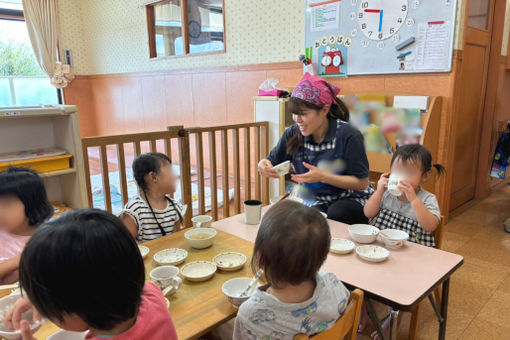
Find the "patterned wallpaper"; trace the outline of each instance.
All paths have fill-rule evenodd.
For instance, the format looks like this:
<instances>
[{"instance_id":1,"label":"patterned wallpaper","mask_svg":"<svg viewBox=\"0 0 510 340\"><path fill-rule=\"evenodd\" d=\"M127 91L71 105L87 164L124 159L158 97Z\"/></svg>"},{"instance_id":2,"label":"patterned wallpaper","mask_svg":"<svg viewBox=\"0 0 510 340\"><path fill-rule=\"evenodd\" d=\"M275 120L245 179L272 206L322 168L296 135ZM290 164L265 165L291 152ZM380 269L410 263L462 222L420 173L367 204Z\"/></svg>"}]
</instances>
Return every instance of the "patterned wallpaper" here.
<instances>
[{"instance_id":1,"label":"patterned wallpaper","mask_svg":"<svg viewBox=\"0 0 510 340\"><path fill-rule=\"evenodd\" d=\"M68 49L72 50L75 74L98 74L136 72L190 68L240 65L294 61L302 51L304 43L304 0L225 0L227 53L222 54L155 60L149 60L145 9L144 5L149 0L58 0L60 44L61 50ZM461 25L457 25L455 48L462 48ZM465 5L465 0L458 0L460 14ZM458 15L458 22L463 22L463 17Z\"/></svg>"}]
</instances>

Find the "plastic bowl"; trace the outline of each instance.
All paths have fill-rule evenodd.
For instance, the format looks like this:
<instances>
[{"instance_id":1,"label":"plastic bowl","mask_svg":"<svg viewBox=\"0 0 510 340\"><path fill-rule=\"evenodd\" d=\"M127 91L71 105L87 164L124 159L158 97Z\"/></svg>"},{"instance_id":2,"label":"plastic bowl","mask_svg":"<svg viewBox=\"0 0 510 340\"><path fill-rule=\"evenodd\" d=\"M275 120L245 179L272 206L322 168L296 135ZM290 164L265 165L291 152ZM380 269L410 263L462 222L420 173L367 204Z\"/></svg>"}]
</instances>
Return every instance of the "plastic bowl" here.
<instances>
[{"instance_id":1,"label":"plastic bowl","mask_svg":"<svg viewBox=\"0 0 510 340\"><path fill-rule=\"evenodd\" d=\"M14 304L21 296L20 294L12 294L0 299L0 338L4 338L8 340L16 340L21 339L21 332L17 330L14 331L7 328L3 323L3 319L5 314ZM22 314L22 319L30 321L30 326L33 333L35 332L44 324L45 320L44 319L40 322L34 324L32 320L33 314L32 309Z\"/></svg>"},{"instance_id":2,"label":"plastic bowl","mask_svg":"<svg viewBox=\"0 0 510 340\"><path fill-rule=\"evenodd\" d=\"M217 235L217 231L212 228L195 228L188 231L184 234L186 240L191 247L198 249L202 249L210 247L213 243Z\"/></svg>"},{"instance_id":3,"label":"plastic bowl","mask_svg":"<svg viewBox=\"0 0 510 340\"><path fill-rule=\"evenodd\" d=\"M240 278L235 278L227 281L223 284L222 289L223 294L227 297L228 301L235 307L237 308L243 303L249 299L256 291L254 288L250 296L240 297L240 296L246 289L251 281L252 278L242 277Z\"/></svg>"},{"instance_id":4,"label":"plastic bowl","mask_svg":"<svg viewBox=\"0 0 510 340\"><path fill-rule=\"evenodd\" d=\"M357 224L348 226L349 233L352 239L353 239L357 242L366 244L371 243L375 241L379 233L379 229L373 226L364 224Z\"/></svg>"},{"instance_id":5,"label":"plastic bowl","mask_svg":"<svg viewBox=\"0 0 510 340\"><path fill-rule=\"evenodd\" d=\"M393 249L397 249L402 247L405 244L409 237L408 233L404 231L396 229L385 229L379 233L380 236L386 247Z\"/></svg>"}]
</instances>

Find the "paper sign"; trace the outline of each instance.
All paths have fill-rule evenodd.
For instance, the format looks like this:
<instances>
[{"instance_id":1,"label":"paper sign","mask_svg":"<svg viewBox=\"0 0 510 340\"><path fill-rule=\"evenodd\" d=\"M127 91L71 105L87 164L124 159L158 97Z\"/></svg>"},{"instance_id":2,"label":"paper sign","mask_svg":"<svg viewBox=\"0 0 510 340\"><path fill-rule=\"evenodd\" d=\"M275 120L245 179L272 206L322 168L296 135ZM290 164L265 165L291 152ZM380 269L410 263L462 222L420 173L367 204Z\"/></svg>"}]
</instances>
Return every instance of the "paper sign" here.
<instances>
[{"instance_id":1,"label":"paper sign","mask_svg":"<svg viewBox=\"0 0 510 340\"><path fill-rule=\"evenodd\" d=\"M309 1L309 9L311 12L310 19L311 17L311 31L314 32L331 30L335 30L339 28L340 18L340 0L336 1L329 1L323 0L319 1L315 0L313 1Z\"/></svg>"},{"instance_id":2,"label":"paper sign","mask_svg":"<svg viewBox=\"0 0 510 340\"><path fill-rule=\"evenodd\" d=\"M442 22L422 23L418 25L415 70L442 70L448 68L450 45L450 21Z\"/></svg>"},{"instance_id":3,"label":"paper sign","mask_svg":"<svg viewBox=\"0 0 510 340\"><path fill-rule=\"evenodd\" d=\"M427 110L428 106L428 96L395 96L394 99L393 107L397 108L418 109L423 110Z\"/></svg>"}]
</instances>

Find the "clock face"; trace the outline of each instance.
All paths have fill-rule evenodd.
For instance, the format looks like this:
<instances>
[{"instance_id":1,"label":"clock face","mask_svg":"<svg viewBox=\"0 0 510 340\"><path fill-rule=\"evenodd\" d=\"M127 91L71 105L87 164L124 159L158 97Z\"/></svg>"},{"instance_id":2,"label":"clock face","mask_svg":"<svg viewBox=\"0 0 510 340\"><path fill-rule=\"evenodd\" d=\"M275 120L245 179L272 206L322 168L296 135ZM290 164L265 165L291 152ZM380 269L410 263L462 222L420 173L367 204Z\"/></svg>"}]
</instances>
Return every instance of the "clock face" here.
<instances>
[{"instance_id":1,"label":"clock face","mask_svg":"<svg viewBox=\"0 0 510 340\"><path fill-rule=\"evenodd\" d=\"M366 37L372 40L385 40L395 35L405 22L408 11L408 0L362 0L359 5L357 15L358 24L361 30Z\"/></svg>"}]
</instances>

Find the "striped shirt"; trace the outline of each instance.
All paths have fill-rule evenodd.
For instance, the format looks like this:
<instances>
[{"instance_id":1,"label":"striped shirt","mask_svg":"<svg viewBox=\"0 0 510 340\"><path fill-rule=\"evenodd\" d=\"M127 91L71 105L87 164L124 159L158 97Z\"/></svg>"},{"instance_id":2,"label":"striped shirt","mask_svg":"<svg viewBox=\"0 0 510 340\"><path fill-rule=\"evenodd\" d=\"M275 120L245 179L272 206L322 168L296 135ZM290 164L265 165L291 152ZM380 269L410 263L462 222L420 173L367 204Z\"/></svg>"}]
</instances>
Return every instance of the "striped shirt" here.
<instances>
[{"instance_id":1,"label":"striped shirt","mask_svg":"<svg viewBox=\"0 0 510 340\"><path fill-rule=\"evenodd\" d=\"M155 239L163 236L159 224L167 234L173 233L175 224L179 222L182 216L183 208L181 204L167 196L168 203L166 209L162 210L154 209L153 207L154 215L147 202L138 195L128 202L121 213L121 216L125 214L131 217L135 222L138 228L137 242L143 242Z\"/></svg>"}]
</instances>

